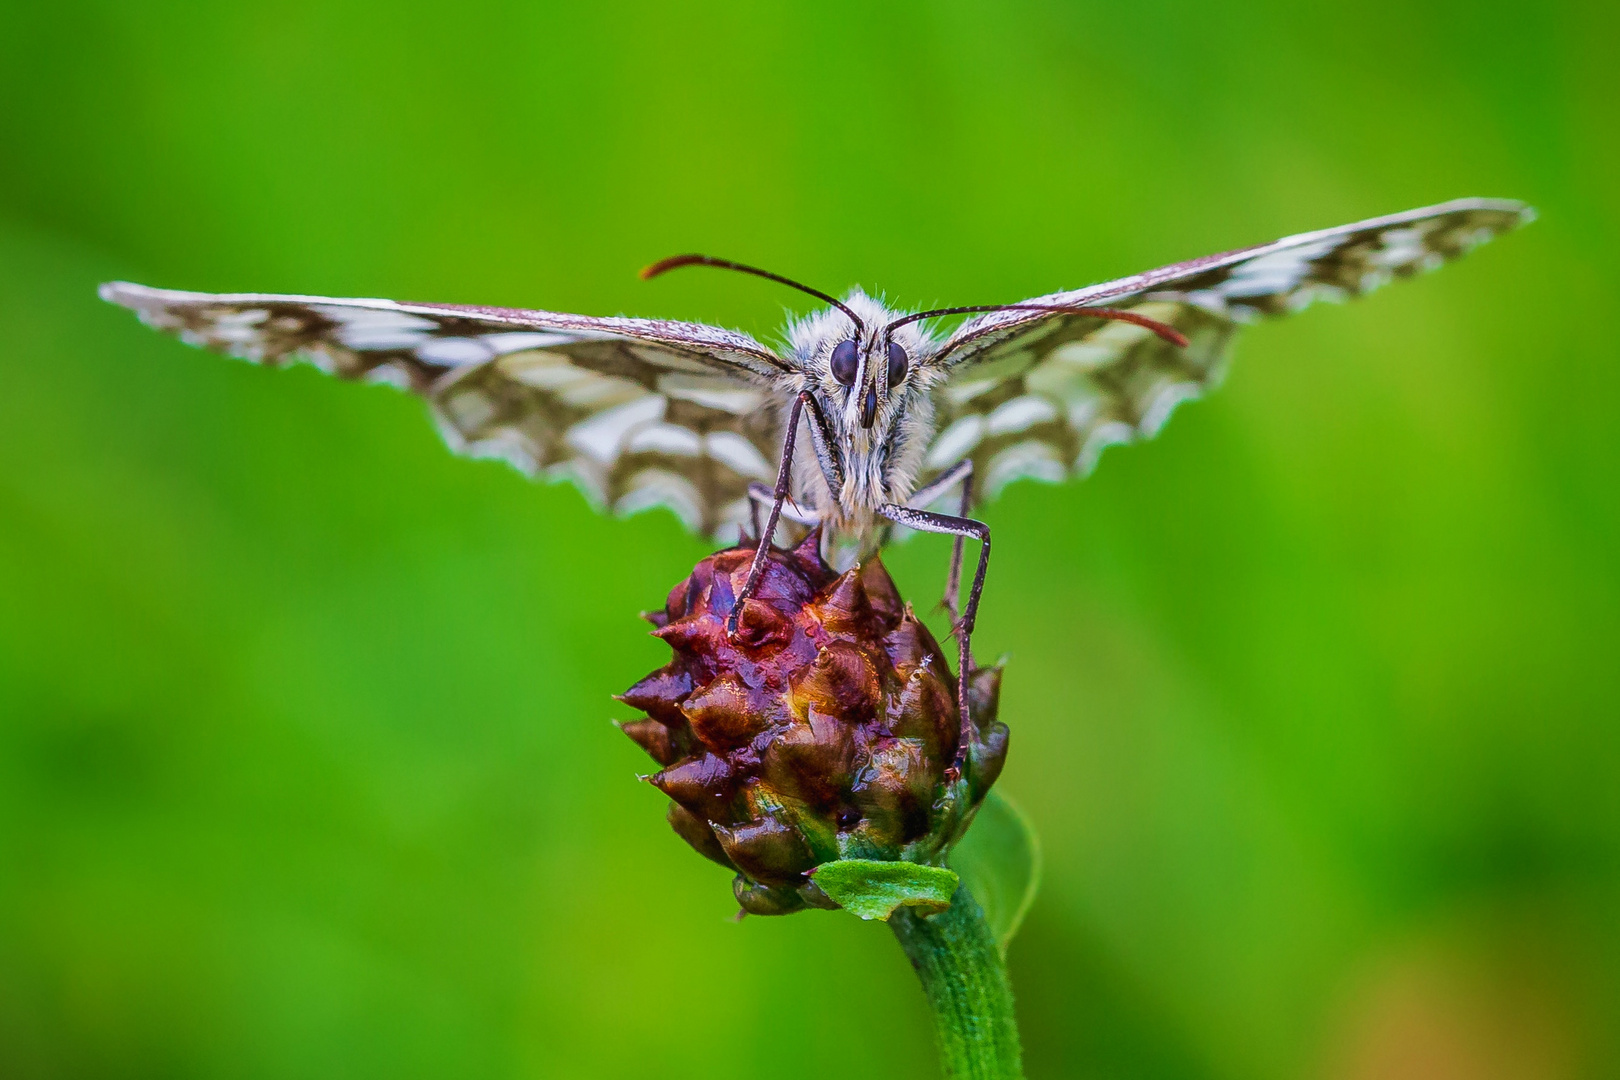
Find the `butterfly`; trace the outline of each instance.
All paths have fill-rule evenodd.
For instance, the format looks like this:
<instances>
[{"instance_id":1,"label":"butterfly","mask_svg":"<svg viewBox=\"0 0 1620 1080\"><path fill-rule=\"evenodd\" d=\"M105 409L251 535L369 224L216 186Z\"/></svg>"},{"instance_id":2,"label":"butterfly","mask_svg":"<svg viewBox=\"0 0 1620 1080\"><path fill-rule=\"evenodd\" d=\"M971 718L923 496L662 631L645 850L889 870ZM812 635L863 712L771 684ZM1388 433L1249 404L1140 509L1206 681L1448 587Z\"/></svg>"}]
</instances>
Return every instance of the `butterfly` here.
<instances>
[{"instance_id":1,"label":"butterfly","mask_svg":"<svg viewBox=\"0 0 1620 1080\"><path fill-rule=\"evenodd\" d=\"M959 641L959 706L966 726L972 634L989 560L990 530L970 515L974 504L1024 476L1054 481L1091 472L1105 447L1155 435L1175 407L1219 382L1233 335L1245 323L1298 310L1317 299L1342 300L1438 265L1534 218L1529 206L1509 200L1463 199L1170 265L1117 280L1015 303L899 312L857 289L841 300L767 270L701 255L675 256L642 271L647 279L681 266L704 265L761 276L812 295L829 306L786 326L783 347L773 349L744 333L696 323L487 307L268 294L206 294L108 282L99 294L190 343L267 365L306 360L339 377L389 383L422 396L452 448L474 456L503 458L531 475L571 479L596 505L624 514L659 505L724 542L746 539L758 548L729 619L733 633L784 517L788 529L820 528L823 547L859 557L881 547L894 525L955 537L944 602ZM967 602L958 609L964 538L979 541L978 559ZM950 333L932 333L924 324L949 315L973 315Z\"/></svg>"}]
</instances>

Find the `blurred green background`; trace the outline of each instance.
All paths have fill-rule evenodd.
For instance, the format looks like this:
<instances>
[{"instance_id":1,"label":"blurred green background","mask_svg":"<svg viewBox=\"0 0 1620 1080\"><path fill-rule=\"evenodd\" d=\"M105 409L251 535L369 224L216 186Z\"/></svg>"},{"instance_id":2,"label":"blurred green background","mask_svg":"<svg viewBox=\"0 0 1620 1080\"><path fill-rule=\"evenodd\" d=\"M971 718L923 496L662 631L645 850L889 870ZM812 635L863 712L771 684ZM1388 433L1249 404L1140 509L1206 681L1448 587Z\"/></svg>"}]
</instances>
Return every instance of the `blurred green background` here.
<instances>
[{"instance_id":1,"label":"blurred green background","mask_svg":"<svg viewBox=\"0 0 1620 1080\"><path fill-rule=\"evenodd\" d=\"M1431 277L1245 333L1228 384L1148 445L1109 452L1086 484L1014 487L987 512L998 542L977 645L1012 657L1003 710L1015 733L1004 784L1044 832L1049 877L1011 957L1032 1077L1553 1079L1620 1075L1620 487L1614 299L1620 286L1620 20L1613 3L819 3L814 5L287 2L276 5L5 0L0 68L0 1075L11 1077L407 1077L854 1076L840 1047L858 1045L865 1077L930 1077L935 1069L922 995L886 930L827 912L733 924L727 877L675 840L609 697L668 655L636 619L706 550L665 514L602 520L573 491L449 456L413 401L390 391L228 362L156 335L93 297L97 281L472 302L705 319L770 334L797 297L756 281L697 272L643 285L635 268L692 248L760 263L837 291L859 282L905 304L1004 301L1463 194L1527 198L1543 218ZM928 537L888 557L903 589L931 601L948 549Z\"/></svg>"}]
</instances>

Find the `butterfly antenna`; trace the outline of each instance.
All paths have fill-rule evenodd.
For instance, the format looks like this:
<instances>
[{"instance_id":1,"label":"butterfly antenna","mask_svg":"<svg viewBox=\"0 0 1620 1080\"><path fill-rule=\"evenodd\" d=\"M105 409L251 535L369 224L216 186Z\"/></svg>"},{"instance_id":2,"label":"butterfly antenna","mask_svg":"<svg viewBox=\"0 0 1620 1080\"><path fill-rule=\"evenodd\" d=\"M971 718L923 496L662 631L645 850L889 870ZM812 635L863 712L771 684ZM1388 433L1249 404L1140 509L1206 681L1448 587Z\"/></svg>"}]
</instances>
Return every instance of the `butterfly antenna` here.
<instances>
[{"instance_id":1,"label":"butterfly antenna","mask_svg":"<svg viewBox=\"0 0 1620 1080\"><path fill-rule=\"evenodd\" d=\"M854 323L858 336L864 335L864 325L859 317L845 304L825 293L778 274L752 266L700 254L682 254L663 259L642 269L638 274L643 281L649 280L671 270L687 266L699 265L741 272L776 282L815 297L841 311Z\"/></svg>"},{"instance_id":2,"label":"butterfly antenna","mask_svg":"<svg viewBox=\"0 0 1620 1080\"><path fill-rule=\"evenodd\" d=\"M965 306L935 309L912 314L885 325L884 336L889 335L894 329L909 323L941 316L1006 311L1033 311L1077 314L1103 320L1127 322L1146 328L1167 342L1181 348L1188 347L1188 339L1172 326L1136 313L1119 309L1070 305L1019 304Z\"/></svg>"}]
</instances>

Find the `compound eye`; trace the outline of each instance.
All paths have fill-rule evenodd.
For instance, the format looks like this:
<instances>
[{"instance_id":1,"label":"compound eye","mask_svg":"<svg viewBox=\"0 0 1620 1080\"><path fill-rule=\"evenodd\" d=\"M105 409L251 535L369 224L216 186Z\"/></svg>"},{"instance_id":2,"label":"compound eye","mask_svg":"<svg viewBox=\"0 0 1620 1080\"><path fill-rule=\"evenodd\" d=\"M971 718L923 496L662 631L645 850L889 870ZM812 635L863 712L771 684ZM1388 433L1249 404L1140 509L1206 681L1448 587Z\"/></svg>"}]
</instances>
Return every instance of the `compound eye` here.
<instances>
[{"instance_id":1,"label":"compound eye","mask_svg":"<svg viewBox=\"0 0 1620 1080\"><path fill-rule=\"evenodd\" d=\"M844 340L835 347L831 355L830 366L832 374L836 381L845 386L853 386L858 370L858 352L854 340Z\"/></svg>"},{"instance_id":2,"label":"compound eye","mask_svg":"<svg viewBox=\"0 0 1620 1080\"><path fill-rule=\"evenodd\" d=\"M908 359L906 352L898 343L891 341L888 345L888 359L887 384L890 389L895 388L907 375Z\"/></svg>"}]
</instances>

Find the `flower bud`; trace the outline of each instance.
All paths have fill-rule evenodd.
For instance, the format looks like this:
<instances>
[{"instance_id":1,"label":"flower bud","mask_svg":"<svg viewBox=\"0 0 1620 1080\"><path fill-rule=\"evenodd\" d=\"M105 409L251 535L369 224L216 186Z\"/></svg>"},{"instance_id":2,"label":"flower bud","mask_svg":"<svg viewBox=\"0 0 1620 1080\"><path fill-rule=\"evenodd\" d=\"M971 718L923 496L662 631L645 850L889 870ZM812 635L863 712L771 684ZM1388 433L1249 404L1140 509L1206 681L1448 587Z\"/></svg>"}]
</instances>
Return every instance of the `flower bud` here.
<instances>
[{"instance_id":1,"label":"flower bud","mask_svg":"<svg viewBox=\"0 0 1620 1080\"><path fill-rule=\"evenodd\" d=\"M878 558L840 575L821 560L817 532L793 549L769 549L758 588L743 604L734 635L725 626L747 579L755 548L748 544L709 555L670 593L663 610L646 615L675 655L619 698L646 715L620 727L664 768L648 779L672 800L669 823L700 854L737 871L734 893L745 912L782 915L809 906L834 906L806 874L823 863L849 857L941 864L1002 768L1007 748L1007 728L996 720L1001 668L980 668L969 675L970 728L960 770L953 770L961 735L955 678L937 641L901 598Z\"/></svg>"}]
</instances>

